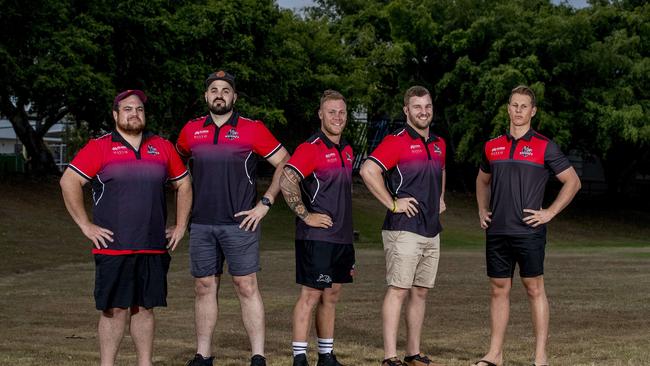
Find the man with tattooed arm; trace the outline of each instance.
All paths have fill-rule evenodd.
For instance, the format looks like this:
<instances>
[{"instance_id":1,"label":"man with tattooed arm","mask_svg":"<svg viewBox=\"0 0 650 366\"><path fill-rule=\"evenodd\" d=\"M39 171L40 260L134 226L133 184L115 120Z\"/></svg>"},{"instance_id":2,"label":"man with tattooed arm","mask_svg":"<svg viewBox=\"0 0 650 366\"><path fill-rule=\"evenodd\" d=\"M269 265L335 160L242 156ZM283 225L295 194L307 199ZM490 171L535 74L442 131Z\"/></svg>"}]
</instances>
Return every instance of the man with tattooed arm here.
<instances>
[{"instance_id":1,"label":"man with tattooed arm","mask_svg":"<svg viewBox=\"0 0 650 366\"><path fill-rule=\"evenodd\" d=\"M296 265L296 282L302 286L293 314L293 366L308 366L306 354L312 312L316 307L316 329L318 340L318 366L341 366L332 351L334 338L335 307L340 297L342 284L352 282L355 262L353 238L351 200L353 151L350 146L341 136L347 121L346 101L341 93L326 89L321 98L318 114L321 121L320 130L299 146L285 166L280 181L280 187L287 203L297 216L295 245Z\"/></svg>"}]
</instances>

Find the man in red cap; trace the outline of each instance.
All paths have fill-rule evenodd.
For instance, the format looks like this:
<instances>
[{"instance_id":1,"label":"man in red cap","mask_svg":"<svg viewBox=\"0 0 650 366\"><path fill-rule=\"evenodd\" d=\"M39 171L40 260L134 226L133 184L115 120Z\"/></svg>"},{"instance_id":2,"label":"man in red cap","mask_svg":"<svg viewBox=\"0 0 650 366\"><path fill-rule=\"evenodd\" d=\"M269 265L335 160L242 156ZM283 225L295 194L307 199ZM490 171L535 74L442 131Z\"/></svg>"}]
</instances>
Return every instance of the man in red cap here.
<instances>
[{"instance_id":1,"label":"man in red cap","mask_svg":"<svg viewBox=\"0 0 650 366\"><path fill-rule=\"evenodd\" d=\"M79 152L63 174L60 183L66 208L85 236L92 241L96 267L95 292L96 308L101 311L98 327L101 366L113 365L127 324L137 352L138 366L151 366L155 323L153 307L166 306L167 274L171 258L167 250L174 250L182 238L187 227L192 195L188 172L170 142L145 130L145 94L139 90L128 90L116 95L113 106L113 116L115 120L115 130L99 138L90 140ZM176 225L166 230L166 210L165 187L168 182L176 191ZM93 221L90 220L84 206L83 187L89 181L93 186Z\"/></svg>"},{"instance_id":2,"label":"man in red cap","mask_svg":"<svg viewBox=\"0 0 650 366\"><path fill-rule=\"evenodd\" d=\"M222 70L209 75L206 80L204 97L210 113L188 122L180 132L176 147L181 156L192 161L192 181L194 189L194 200L190 228L190 251L191 273L195 279L195 313L197 344L197 351L193 359L187 363L191 366L211 366L213 362L212 349L212 335L216 326L218 307L218 293L224 262L228 262L228 269L241 305L243 322L250 341L252 354L251 366L266 366L264 354L265 329L264 308L257 281L256 273L260 270L259 254L260 222L270 209L279 191L279 178L289 154L261 121L242 117L233 108L237 98L234 76ZM263 158L275 167L275 174L269 187L259 200L256 196L256 166L258 158Z\"/></svg>"}]
</instances>

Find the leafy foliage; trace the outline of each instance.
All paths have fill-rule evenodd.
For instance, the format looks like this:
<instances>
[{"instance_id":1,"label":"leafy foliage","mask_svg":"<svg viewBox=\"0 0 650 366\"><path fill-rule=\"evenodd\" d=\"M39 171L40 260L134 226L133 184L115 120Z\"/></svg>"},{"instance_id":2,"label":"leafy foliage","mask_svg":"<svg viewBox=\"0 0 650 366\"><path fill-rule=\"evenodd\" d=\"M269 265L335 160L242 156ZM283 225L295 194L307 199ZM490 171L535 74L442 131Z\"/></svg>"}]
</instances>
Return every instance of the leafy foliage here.
<instances>
[{"instance_id":1,"label":"leafy foliage","mask_svg":"<svg viewBox=\"0 0 650 366\"><path fill-rule=\"evenodd\" d=\"M73 0L21 1L0 0L0 31L5 35L0 42L0 105L23 141L37 141L51 125L66 114L95 133L112 128L110 102L118 89L143 88L151 98L147 108L149 126L172 139L186 120L205 112L203 77L220 67L236 74L240 97L237 106L246 115L264 120L288 146L294 146L316 128L318 97L325 88L337 88L347 96L350 109L365 108L371 119L403 120L401 97L407 87L418 83L432 90L435 104L434 129L449 141L452 168L474 172L484 140L502 133L507 126L506 102L511 89L518 84L530 84L538 94L539 111L533 127L553 138L564 149L597 155L604 163L612 189L620 191L637 172L650 172L650 128L648 120L650 73L650 5L643 1L591 1L591 6L578 10L546 0L392 0L321 0L301 14L281 9L271 0L242 0L230 2L211 0L77 1ZM471 174L455 177L451 168L452 183L471 187ZM29 114L44 122L37 129L29 129L23 124ZM39 155L37 146L28 153Z\"/></svg>"}]
</instances>

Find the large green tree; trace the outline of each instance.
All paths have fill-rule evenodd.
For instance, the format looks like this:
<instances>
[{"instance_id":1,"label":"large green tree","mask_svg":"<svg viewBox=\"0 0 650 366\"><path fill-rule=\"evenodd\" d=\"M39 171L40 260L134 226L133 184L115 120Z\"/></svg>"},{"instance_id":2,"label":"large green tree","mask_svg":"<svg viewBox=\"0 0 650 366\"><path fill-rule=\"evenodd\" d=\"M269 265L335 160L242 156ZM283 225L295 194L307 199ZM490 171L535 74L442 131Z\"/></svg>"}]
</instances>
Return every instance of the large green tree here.
<instances>
[{"instance_id":1,"label":"large green tree","mask_svg":"<svg viewBox=\"0 0 650 366\"><path fill-rule=\"evenodd\" d=\"M448 139L452 183L470 189L483 142L507 128L506 102L510 89L519 83L531 84L538 94L540 111L533 122L535 128L551 137L563 147L602 159L612 192L625 191L625 186L637 173L650 171L650 128L648 123L650 59L650 5L638 0L592 1L590 7L579 10L545 0L319 0L315 6L301 15L279 8L273 0L243 0L228 2L213 0L129 0L121 2L61 0L37 1L0 0L0 113L8 117L31 158L32 170L41 174L56 171L42 138L49 127L65 116L78 123L86 122L91 132L112 129L110 102L117 89L142 88L149 94L148 121L151 128L172 139L186 120L205 112L202 83L207 74L221 67L237 75L239 94L238 108L251 117L264 119L290 147L306 137L317 125L316 111L320 93L327 88L340 89L348 98L350 108L365 107L371 119L402 120L401 95L408 86L420 83L434 91L435 129ZM29 118L38 121L36 128L29 125Z\"/></svg>"},{"instance_id":2,"label":"large green tree","mask_svg":"<svg viewBox=\"0 0 650 366\"><path fill-rule=\"evenodd\" d=\"M39 174L47 174L59 172L42 138L50 127L67 115L85 116L100 113L112 89L111 77L94 66L105 63L104 56L112 53L106 42L106 34L111 30L74 10L71 1L0 1L0 32L2 36L0 43L0 112L8 118L27 152L32 172ZM36 127L30 125L29 119L36 119Z\"/></svg>"},{"instance_id":3,"label":"large green tree","mask_svg":"<svg viewBox=\"0 0 650 366\"><path fill-rule=\"evenodd\" d=\"M240 97L236 106L248 116L262 119L270 126L292 126L283 135L294 144L315 128L315 119L319 93L326 88L346 88L344 72L349 66L341 45L329 32L329 23L322 19L304 19L288 10L281 10L273 0L244 0L229 2L213 0L177 1L155 0L111 2L103 1L18 1L0 0L0 31L4 34L0 44L0 113L10 119L31 160L32 172L39 175L58 172L42 137L52 125L65 117L88 126L91 134L112 129L110 102L117 91L129 88L142 88L151 99L147 106L149 128L173 138L186 120L206 112L203 94L205 76L219 68L223 68L236 75ZM29 125L29 119L38 121L36 128Z\"/></svg>"},{"instance_id":4,"label":"large green tree","mask_svg":"<svg viewBox=\"0 0 650 366\"><path fill-rule=\"evenodd\" d=\"M321 0L314 15L328 18L356 64L351 77L374 118L387 116L393 119L402 119L400 95L407 86L417 83L432 88L435 106L434 129L448 138L451 164L460 169L449 169L452 180L471 189L483 142L505 131L509 122L505 107L510 89L519 84L530 84L538 94L540 112L532 123L534 128L551 137L566 151L572 150L602 159L611 193L625 190L625 185L639 172L648 170L650 139L648 117L648 41L650 4L637 1L593 1L590 7L578 10L565 5L554 5L548 0L503 0L486 2L481 0L379 0L359 1Z\"/></svg>"}]
</instances>

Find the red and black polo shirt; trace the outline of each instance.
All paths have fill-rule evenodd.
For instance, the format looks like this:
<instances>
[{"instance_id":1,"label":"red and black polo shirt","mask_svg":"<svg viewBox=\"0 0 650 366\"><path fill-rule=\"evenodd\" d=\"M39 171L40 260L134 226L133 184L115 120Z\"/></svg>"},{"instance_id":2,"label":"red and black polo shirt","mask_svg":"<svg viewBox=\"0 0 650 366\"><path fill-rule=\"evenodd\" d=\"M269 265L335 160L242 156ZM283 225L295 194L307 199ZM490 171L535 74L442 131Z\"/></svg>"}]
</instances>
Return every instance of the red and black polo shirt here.
<instances>
[{"instance_id":1,"label":"red and black polo shirt","mask_svg":"<svg viewBox=\"0 0 650 366\"><path fill-rule=\"evenodd\" d=\"M439 219L442 182L442 173L445 167L446 145L444 140L431 132L426 140L408 124L394 133L386 136L368 158L379 165L383 169L386 186L393 197L397 198L414 197L418 202L418 214L410 219L405 213L393 213L388 209L382 230L400 230L412 232L427 237L435 237L442 229Z\"/></svg>"},{"instance_id":2,"label":"red and black polo shirt","mask_svg":"<svg viewBox=\"0 0 650 366\"><path fill-rule=\"evenodd\" d=\"M536 228L531 227L524 222L524 209L541 209L546 184L551 173L557 175L572 166L556 144L546 137L531 129L519 139L514 139L508 132L487 142L484 147L483 158L480 168L484 173L491 174L491 196L490 209L492 214L487 233L491 235L517 235L534 233L544 229L546 225L541 225Z\"/></svg>"},{"instance_id":3,"label":"red and black polo shirt","mask_svg":"<svg viewBox=\"0 0 650 366\"><path fill-rule=\"evenodd\" d=\"M165 230L167 209L164 188L166 182L178 180L189 174L170 142L149 132L144 132L139 150L134 149L118 132L114 131L99 138L90 140L74 158L69 167L92 183L93 209L93 224L112 230L114 242L108 242L108 249L93 249L94 254L119 255L137 253L166 253L166 243Z\"/></svg>"},{"instance_id":4,"label":"red and black polo shirt","mask_svg":"<svg viewBox=\"0 0 650 366\"><path fill-rule=\"evenodd\" d=\"M295 170L301 177L302 199L308 211L325 214L332 218L333 226L327 229L310 227L300 218L296 218L296 240L315 240L343 244L353 244L352 210L351 206L352 192L352 167L354 159L352 148L344 139L338 145L332 142L321 130L299 146L285 166Z\"/></svg>"},{"instance_id":5,"label":"red and black polo shirt","mask_svg":"<svg viewBox=\"0 0 650 366\"><path fill-rule=\"evenodd\" d=\"M258 156L268 159L282 147L262 122L245 118L233 113L230 119L220 127L215 124L210 115L204 116L188 122L181 131L176 146L181 157L190 158L194 193L192 216L192 223L213 225L220 224L239 224L244 217L235 218L234 214L241 211L250 210L256 204L256 169Z\"/></svg>"}]
</instances>

